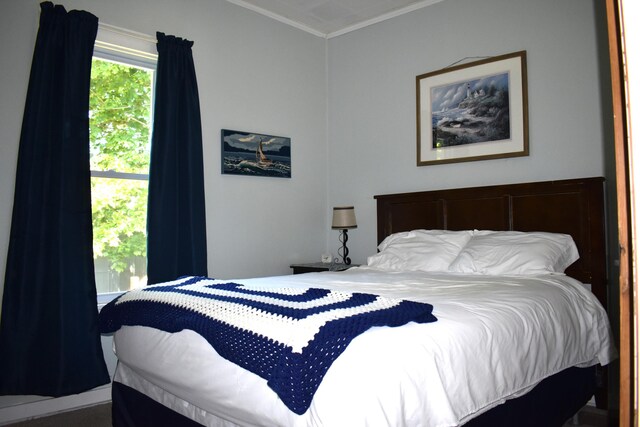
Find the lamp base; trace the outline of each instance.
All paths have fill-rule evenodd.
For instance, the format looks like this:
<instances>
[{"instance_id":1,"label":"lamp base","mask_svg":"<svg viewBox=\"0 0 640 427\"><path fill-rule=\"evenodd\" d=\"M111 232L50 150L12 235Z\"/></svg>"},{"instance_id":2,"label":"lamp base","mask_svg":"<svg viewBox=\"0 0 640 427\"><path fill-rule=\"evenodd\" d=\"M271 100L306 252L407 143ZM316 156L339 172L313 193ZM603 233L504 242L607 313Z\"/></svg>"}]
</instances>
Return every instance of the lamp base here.
<instances>
[{"instance_id":1,"label":"lamp base","mask_svg":"<svg viewBox=\"0 0 640 427\"><path fill-rule=\"evenodd\" d=\"M348 257L349 251L346 244L348 240L348 236L347 229L341 229L341 232L339 236L339 240L342 244L342 247L338 249L338 253L342 258L344 264L346 265L350 265L352 260Z\"/></svg>"}]
</instances>

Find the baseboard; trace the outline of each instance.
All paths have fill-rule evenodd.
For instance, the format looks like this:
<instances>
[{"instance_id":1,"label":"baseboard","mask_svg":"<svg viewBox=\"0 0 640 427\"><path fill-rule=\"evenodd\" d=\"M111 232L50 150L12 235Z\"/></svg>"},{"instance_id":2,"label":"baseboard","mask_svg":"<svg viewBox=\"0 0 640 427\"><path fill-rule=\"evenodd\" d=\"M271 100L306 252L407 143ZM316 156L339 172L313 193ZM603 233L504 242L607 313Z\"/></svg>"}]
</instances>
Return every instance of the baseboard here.
<instances>
[{"instance_id":1,"label":"baseboard","mask_svg":"<svg viewBox=\"0 0 640 427\"><path fill-rule=\"evenodd\" d=\"M26 420L82 408L111 401L111 384L107 384L80 394L56 398L50 398L44 397L40 400L8 406L0 409L0 426L22 421Z\"/></svg>"}]
</instances>

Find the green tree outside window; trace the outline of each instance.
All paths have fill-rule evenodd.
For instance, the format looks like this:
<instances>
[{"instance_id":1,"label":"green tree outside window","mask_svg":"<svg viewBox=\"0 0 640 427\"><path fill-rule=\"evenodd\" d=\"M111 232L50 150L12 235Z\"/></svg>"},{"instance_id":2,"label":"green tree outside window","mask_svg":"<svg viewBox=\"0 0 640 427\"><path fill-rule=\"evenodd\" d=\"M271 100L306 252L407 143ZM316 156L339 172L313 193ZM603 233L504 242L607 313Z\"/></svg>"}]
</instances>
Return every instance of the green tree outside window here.
<instances>
[{"instance_id":1,"label":"green tree outside window","mask_svg":"<svg viewBox=\"0 0 640 427\"><path fill-rule=\"evenodd\" d=\"M96 280L99 293L127 290L137 284L146 284L146 217L150 140L151 110L153 90L153 71L115 62L94 58L92 65L90 101L90 128L92 184L93 246L96 263Z\"/></svg>"}]
</instances>

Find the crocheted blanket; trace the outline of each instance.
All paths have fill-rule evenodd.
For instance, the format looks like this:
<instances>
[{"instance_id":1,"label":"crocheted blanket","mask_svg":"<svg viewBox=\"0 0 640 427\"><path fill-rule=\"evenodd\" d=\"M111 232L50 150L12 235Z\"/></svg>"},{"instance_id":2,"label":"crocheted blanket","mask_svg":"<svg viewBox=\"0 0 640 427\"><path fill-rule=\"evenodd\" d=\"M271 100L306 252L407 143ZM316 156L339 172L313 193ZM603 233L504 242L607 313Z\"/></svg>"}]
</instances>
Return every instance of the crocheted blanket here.
<instances>
[{"instance_id":1,"label":"crocheted blanket","mask_svg":"<svg viewBox=\"0 0 640 427\"><path fill-rule=\"evenodd\" d=\"M186 277L176 281L127 292L108 304L100 312L100 332L112 333L124 325L139 325L152 327L168 332L190 329L204 337L221 356L265 379L287 407L297 414L303 414L309 407L314 394L331 364L357 335L374 326L400 326L409 322L426 323L436 321L430 304L382 297L377 295L311 288L264 288L228 283L219 283L205 277Z\"/></svg>"}]
</instances>

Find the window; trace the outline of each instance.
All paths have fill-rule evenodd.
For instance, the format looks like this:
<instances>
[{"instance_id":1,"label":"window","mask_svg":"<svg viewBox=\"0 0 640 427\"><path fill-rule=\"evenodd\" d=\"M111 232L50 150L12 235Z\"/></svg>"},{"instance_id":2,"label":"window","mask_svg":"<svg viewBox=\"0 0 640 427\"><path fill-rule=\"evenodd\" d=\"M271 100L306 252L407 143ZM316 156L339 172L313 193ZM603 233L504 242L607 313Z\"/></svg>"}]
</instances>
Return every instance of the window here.
<instances>
[{"instance_id":1,"label":"window","mask_svg":"<svg viewBox=\"0 0 640 427\"><path fill-rule=\"evenodd\" d=\"M109 27L105 37L105 27L101 26L96 43L92 65L89 114L90 120L90 153L94 260L97 291L99 295L129 290L146 285L146 217L154 84L155 56L131 48L131 41L139 41L139 34L132 37L122 30ZM109 37L116 31L119 43L113 43Z\"/></svg>"}]
</instances>

